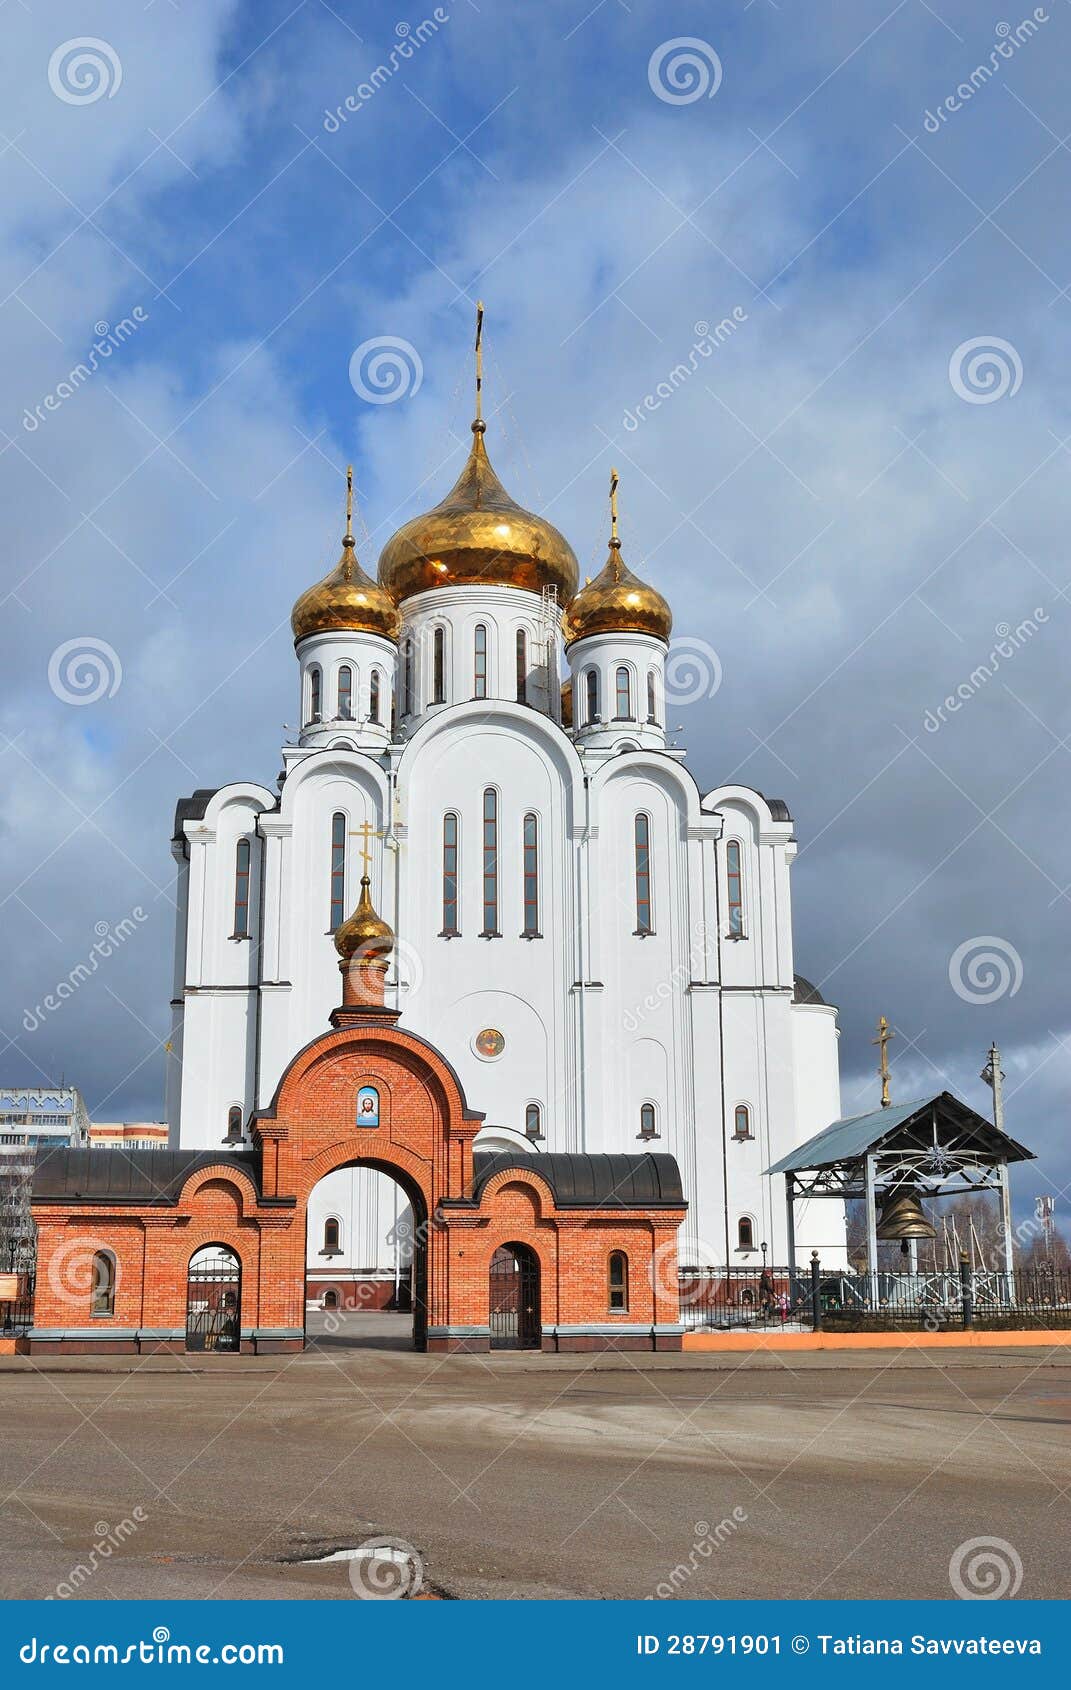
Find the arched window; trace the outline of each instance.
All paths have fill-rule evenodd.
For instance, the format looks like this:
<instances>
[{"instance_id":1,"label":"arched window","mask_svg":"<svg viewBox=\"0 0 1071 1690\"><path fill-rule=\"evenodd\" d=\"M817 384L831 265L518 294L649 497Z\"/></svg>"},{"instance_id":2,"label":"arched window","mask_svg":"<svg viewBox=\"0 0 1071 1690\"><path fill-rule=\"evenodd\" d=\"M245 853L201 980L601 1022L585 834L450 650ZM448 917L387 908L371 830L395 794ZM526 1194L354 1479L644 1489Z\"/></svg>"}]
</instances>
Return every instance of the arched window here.
<instances>
[{"instance_id":1,"label":"arched window","mask_svg":"<svg viewBox=\"0 0 1071 1690\"><path fill-rule=\"evenodd\" d=\"M650 859L650 823L646 814L640 813L635 816L634 839L636 905L636 933L645 935L653 932L652 919Z\"/></svg>"},{"instance_id":2,"label":"arched window","mask_svg":"<svg viewBox=\"0 0 1071 1690\"><path fill-rule=\"evenodd\" d=\"M322 1307L326 1311L333 1310L337 1310L339 1305L337 1290L330 1289L325 1291L323 1295Z\"/></svg>"},{"instance_id":3,"label":"arched window","mask_svg":"<svg viewBox=\"0 0 1071 1690\"><path fill-rule=\"evenodd\" d=\"M373 669L370 678L369 711L369 720L374 723L379 723L381 719L381 672L377 669Z\"/></svg>"},{"instance_id":4,"label":"arched window","mask_svg":"<svg viewBox=\"0 0 1071 1690\"><path fill-rule=\"evenodd\" d=\"M657 724L657 709L656 674L654 670L649 670L647 676L647 718L649 724Z\"/></svg>"},{"instance_id":5,"label":"arched window","mask_svg":"<svg viewBox=\"0 0 1071 1690\"><path fill-rule=\"evenodd\" d=\"M631 697L630 674L628 668L623 665L616 668L615 681L615 718L620 719L630 719L632 714L631 705Z\"/></svg>"},{"instance_id":6,"label":"arched window","mask_svg":"<svg viewBox=\"0 0 1071 1690\"><path fill-rule=\"evenodd\" d=\"M309 670L310 722L318 722L321 718L322 692L322 677L320 667L314 664Z\"/></svg>"},{"instance_id":7,"label":"arched window","mask_svg":"<svg viewBox=\"0 0 1071 1690\"><path fill-rule=\"evenodd\" d=\"M598 670L591 668L586 671L585 679L586 693L586 721L590 724L595 723L599 716L599 685Z\"/></svg>"},{"instance_id":8,"label":"arched window","mask_svg":"<svg viewBox=\"0 0 1071 1690\"><path fill-rule=\"evenodd\" d=\"M738 1248L750 1250L754 1248L753 1225L752 1219L748 1216L741 1216L738 1221Z\"/></svg>"},{"instance_id":9,"label":"arched window","mask_svg":"<svg viewBox=\"0 0 1071 1690\"><path fill-rule=\"evenodd\" d=\"M542 1117L540 1105L536 1103L531 1103L526 1106L525 1117L525 1131L527 1136L532 1139L539 1139L543 1137L542 1128Z\"/></svg>"},{"instance_id":10,"label":"arched window","mask_svg":"<svg viewBox=\"0 0 1071 1690\"><path fill-rule=\"evenodd\" d=\"M438 626L433 633L433 691L432 702L436 704L445 702L445 630Z\"/></svg>"},{"instance_id":11,"label":"arched window","mask_svg":"<svg viewBox=\"0 0 1071 1690\"><path fill-rule=\"evenodd\" d=\"M345 919L346 817L343 813L335 813L332 818L330 864L330 896L329 929L333 934Z\"/></svg>"},{"instance_id":12,"label":"arched window","mask_svg":"<svg viewBox=\"0 0 1071 1690\"><path fill-rule=\"evenodd\" d=\"M741 847L738 841L730 840L726 848L727 879L728 931L730 937L744 937Z\"/></svg>"},{"instance_id":13,"label":"arched window","mask_svg":"<svg viewBox=\"0 0 1071 1690\"><path fill-rule=\"evenodd\" d=\"M747 1105L742 1104L737 1106L734 1111L734 1138L739 1140L749 1139L753 1136L751 1128L750 1111Z\"/></svg>"},{"instance_id":14,"label":"arched window","mask_svg":"<svg viewBox=\"0 0 1071 1690\"><path fill-rule=\"evenodd\" d=\"M328 1217L324 1222L323 1245L323 1253L337 1253L340 1249L340 1223L336 1217Z\"/></svg>"},{"instance_id":15,"label":"arched window","mask_svg":"<svg viewBox=\"0 0 1071 1690\"><path fill-rule=\"evenodd\" d=\"M518 629L516 636L516 694L517 702L525 703L527 696L527 677L528 669L527 646L527 637L524 629Z\"/></svg>"},{"instance_id":16,"label":"arched window","mask_svg":"<svg viewBox=\"0 0 1071 1690\"><path fill-rule=\"evenodd\" d=\"M233 937L241 939L249 938L249 893L251 848L249 839L239 839L236 848L234 910L234 922Z\"/></svg>"},{"instance_id":17,"label":"arched window","mask_svg":"<svg viewBox=\"0 0 1071 1690\"><path fill-rule=\"evenodd\" d=\"M628 1313L628 1262L626 1254L621 1251L615 1251L610 1254L608 1268L608 1305L610 1313Z\"/></svg>"},{"instance_id":18,"label":"arched window","mask_svg":"<svg viewBox=\"0 0 1071 1690\"><path fill-rule=\"evenodd\" d=\"M442 935L447 936L459 935L459 817L454 813L447 813L443 818L442 911Z\"/></svg>"},{"instance_id":19,"label":"arched window","mask_svg":"<svg viewBox=\"0 0 1071 1690\"><path fill-rule=\"evenodd\" d=\"M402 683L402 695L401 712L403 716L411 715L413 707L413 687L414 681L413 666L414 662L413 653L413 642L411 637L407 637L403 646Z\"/></svg>"},{"instance_id":20,"label":"arched window","mask_svg":"<svg viewBox=\"0 0 1071 1690\"><path fill-rule=\"evenodd\" d=\"M242 1140L243 1113L240 1106L235 1105L228 1108L226 1141L235 1142Z\"/></svg>"},{"instance_id":21,"label":"arched window","mask_svg":"<svg viewBox=\"0 0 1071 1690\"><path fill-rule=\"evenodd\" d=\"M483 922L482 937L500 937L498 930L498 856L497 849L498 815L497 795L494 789L485 789L483 797L482 849L482 884Z\"/></svg>"},{"instance_id":22,"label":"arched window","mask_svg":"<svg viewBox=\"0 0 1071 1690\"><path fill-rule=\"evenodd\" d=\"M538 820L534 813L525 814L523 822L523 937L539 937L539 885Z\"/></svg>"},{"instance_id":23,"label":"arched window","mask_svg":"<svg viewBox=\"0 0 1071 1690\"><path fill-rule=\"evenodd\" d=\"M655 1106L651 1103L645 1103L641 1106L640 1115L640 1138L652 1138L657 1136L656 1115Z\"/></svg>"},{"instance_id":24,"label":"arched window","mask_svg":"<svg viewBox=\"0 0 1071 1690\"><path fill-rule=\"evenodd\" d=\"M338 675L337 698L337 714L339 719L346 720L353 720L353 671L351 665L345 664L339 667Z\"/></svg>"},{"instance_id":25,"label":"arched window","mask_svg":"<svg viewBox=\"0 0 1071 1690\"><path fill-rule=\"evenodd\" d=\"M486 625L481 623L476 626L474 632L474 698L483 699L487 697L488 661L488 633Z\"/></svg>"},{"instance_id":26,"label":"arched window","mask_svg":"<svg viewBox=\"0 0 1071 1690\"><path fill-rule=\"evenodd\" d=\"M91 1301L91 1317L112 1317L114 1313L116 1283L116 1261L114 1256L108 1249L95 1252L92 1261Z\"/></svg>"}]
</instances>

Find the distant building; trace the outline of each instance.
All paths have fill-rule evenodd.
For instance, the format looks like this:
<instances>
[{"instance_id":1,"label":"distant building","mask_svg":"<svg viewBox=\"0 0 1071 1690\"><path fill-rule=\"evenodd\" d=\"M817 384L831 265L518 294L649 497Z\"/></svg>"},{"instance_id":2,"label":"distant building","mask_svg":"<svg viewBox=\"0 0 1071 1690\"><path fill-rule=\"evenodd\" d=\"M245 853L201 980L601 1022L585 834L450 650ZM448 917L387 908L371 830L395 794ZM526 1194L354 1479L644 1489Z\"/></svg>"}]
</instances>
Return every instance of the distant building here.
<instances>
[{"instance_id":1,"label":"distant building","mask_svg":"<svg viewBox=\"0 0 1071 1690\"><path fill-rule=\"evenodd\" d=\"M33 1230L29 1215L29 1185L37 1152L40 1147L87 1146L90 1141L90 1123L84 1099L76 1087L46 1085L33 1087L0 1086L0 1268L21 1267L32 1253Z\"/></svg>"},{"instance_id":2,"label":"distant building","mask_svg":"<svg viewBox=\"0 0 1071 1690\"><path fill-rule=\"evenodd\" d=\"M91 1148L142 1149L166 1148L168 1141L168 1127L166 1122L92 1122L89 1129L89 1143Z\"/></svg>"}]
</instances>

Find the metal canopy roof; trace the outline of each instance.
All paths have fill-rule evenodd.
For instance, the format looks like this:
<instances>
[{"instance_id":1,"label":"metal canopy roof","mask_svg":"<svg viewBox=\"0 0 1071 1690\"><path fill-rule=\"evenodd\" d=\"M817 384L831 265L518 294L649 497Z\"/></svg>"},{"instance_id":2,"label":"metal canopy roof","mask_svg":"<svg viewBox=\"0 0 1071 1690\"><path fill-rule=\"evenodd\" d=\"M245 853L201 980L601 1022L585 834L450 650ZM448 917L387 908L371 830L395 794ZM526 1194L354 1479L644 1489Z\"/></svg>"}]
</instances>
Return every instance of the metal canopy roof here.
<instances>
[{"instance_id":1,"label":"metal canopy roof","mask_svg":"<svg viewBox=\"0 0 1071 1690\"><path fill-rule=\"evenodd\" d=\"M164 1149L126 1151L110 1147L79 1148L41 1148L33 1171L31 1202L177 1205L186 1180L200 1168L217 1167L224 1178L228 1171L241 1168L260 1191L260 1157L256 1151L187 1151Z\"/></svg>"},{"instance_id":2,"label":"metal canopy roof","mask_svg":"<svg viewBox=\"0 0 1071 1690\"><path fill-rule=\"evenodd\" d=\"M624 1208L636 1206L683 1206L685 1202L679 1169L674 1157L666 1154L596 1154L484 1152L473 1152L474 1197L478 1202L484 1187L493 1174L508 1170L526 1171L540 1175L551 1185L557 1206Z\"/></svg>"},{"instance_id":3,"label":"metal canopy roof","mask_svg":"<svg viewBox=\"0 0 1071 1690\"><path fill-rule=\"evenodd\" d=\"M963 1162L1020 1162L1035 1155L946 1090L920 1100L894 1105L835 1122L765 1171L769 1175L795 1173L855 1163L871 1153L901 1149L922 1149L933 1141L933 1127L936 1122L942 1149Z\"/></svg>"}]
</instances>

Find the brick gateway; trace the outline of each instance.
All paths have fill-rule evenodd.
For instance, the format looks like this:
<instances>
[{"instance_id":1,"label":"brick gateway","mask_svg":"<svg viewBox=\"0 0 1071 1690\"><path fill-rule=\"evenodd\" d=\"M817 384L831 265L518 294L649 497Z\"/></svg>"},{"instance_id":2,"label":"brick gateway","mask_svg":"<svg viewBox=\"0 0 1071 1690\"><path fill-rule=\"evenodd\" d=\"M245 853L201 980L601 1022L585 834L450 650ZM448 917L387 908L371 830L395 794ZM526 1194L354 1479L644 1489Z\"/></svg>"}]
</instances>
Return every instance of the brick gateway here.
<instances>
[{"instance_id":1,"label":"brick gateway","mask_svg":"<svg viewBox=\"0 0 1071 1690\"><path fill-rule=\"evenodd\" d=\"M332 1016L333 1028L304 1048L289 1064L270 1107L251 1121L251 1150L217 1152L70 1150L47 1153L35 1171L31 1208L38 1231L38 1261L30 1353L185 1350L191 1263L214 1255L228 1264L215 1302L207 1290L198 1305L201 1327L218 1307L217 1328L227 1341L207 1346L253 1353L300 1350L305 1344L306 1212L311 1191L324 1175L345 1165L366 1165L395 1177L413 1208L416 1246L413 1277L414 1343L431 1351L484 1351L492 1346L493 1282L508 1251L523 1270L526 1289L516 1328L530 1346L552 1351L681 1348L677 1283L677 1232L686 1212L678 1168L672 1156L479 1153L472 1146L484 1116L469 1108L454 1069L430 1043L398 1026L396 1013L347 989L347 1003ZM357 1099L377 1094L376 1125L362 1124Z\"/></svg>"}]
</instances>

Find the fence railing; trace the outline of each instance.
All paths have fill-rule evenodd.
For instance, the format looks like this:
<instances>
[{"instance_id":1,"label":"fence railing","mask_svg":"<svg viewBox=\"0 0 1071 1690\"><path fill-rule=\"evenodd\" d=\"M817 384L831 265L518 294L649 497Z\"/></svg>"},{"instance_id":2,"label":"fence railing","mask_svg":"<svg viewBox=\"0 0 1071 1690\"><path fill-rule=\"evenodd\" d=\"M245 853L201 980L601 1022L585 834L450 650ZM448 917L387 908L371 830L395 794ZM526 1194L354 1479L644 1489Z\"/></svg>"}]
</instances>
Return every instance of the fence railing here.
<instances>
[{"instance_id":1,"label":"fence railing","mask_svg":"<svg viewBox=\"0 0 1071 1690\"><path fill-rule=\"evenodd\" d=\"M32 1324L33 1300L32 1292L28 1291L16 1299L0 1301L0 1337L10 1337L19 1335L29 1330Z\"/></svg>"},{"instance_id":2,"label":"fence railing","mask_svg":"<svg viewBox=\"0 0 1071 1690\"><path fill-rule=\"evenodd\" d=\"M848 1269L827 1269L814 1260L806 1267L682 1268L679 1281L681 1320L688 1327L702 1329L870 1330L908 1328L936 1330L968 1326L1037 1329L1071 1327L1071 1274L1039 1268L1008 1270L962 1266L914 1273L880 1270L872 1274Z\"/></svg>"}]
</instances>

